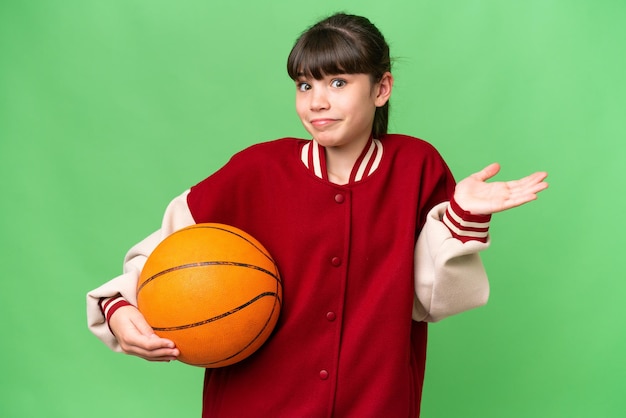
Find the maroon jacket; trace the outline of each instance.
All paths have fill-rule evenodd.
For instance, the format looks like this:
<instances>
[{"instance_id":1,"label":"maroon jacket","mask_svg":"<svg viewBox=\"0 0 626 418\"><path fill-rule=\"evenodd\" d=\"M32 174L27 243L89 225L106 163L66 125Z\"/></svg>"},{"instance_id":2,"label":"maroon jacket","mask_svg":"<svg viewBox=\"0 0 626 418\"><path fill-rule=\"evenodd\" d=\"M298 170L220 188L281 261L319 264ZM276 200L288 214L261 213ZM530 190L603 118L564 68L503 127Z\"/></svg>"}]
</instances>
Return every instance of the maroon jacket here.
<instances>
[{"instance_id":1,"label":"maroon jacket","mask_svg":"<svg viewBox=\"0 0 626 418\"><path fill-rule=\"evenodd\" d=\"M239 364L219 369L207 369L204 388L203 417L418 417L425 364L427 324L411 320L414 292L414 247L427 213L436 204L450 199L454 189L454 180L446 164L434 148L424 141L400 135L388 135L382 139L384 154L377 169L360 180L343 186L330 183L303 164L302 147L311 141L284 139L253 146L237 154L220 170L192 188L186 201L196 223L215 222L236 226L256 237L275 258L283 279L284 302L275 332L260 350Z\"/></svg>"}]
</instances>

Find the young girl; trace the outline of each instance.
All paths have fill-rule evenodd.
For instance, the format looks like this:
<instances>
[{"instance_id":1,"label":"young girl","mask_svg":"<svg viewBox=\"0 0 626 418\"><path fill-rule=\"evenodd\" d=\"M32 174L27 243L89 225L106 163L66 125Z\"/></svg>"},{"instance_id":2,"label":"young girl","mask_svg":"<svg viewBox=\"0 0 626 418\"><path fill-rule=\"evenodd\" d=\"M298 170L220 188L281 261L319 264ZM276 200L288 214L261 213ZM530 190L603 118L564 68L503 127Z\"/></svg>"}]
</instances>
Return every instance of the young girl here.
<instances>
[{"instance_id":1,"label":"young girl","mask_svg":"<svg viewBox=\"0 0 626 418\"><path fill-rule=\"evenodd\" d=\"M486 303L489 285L477 252L487 248L490 214L530 202L546 186L544 173L536 173L518 181L485 183L500 170L496 163L456 184L447 166L433 146L417 138L387 133L388 108L393 86L388 46L380 31L364 17L338 14L319 22L300 36L288 57L287 69L296 86L296 110L312 140L285 138L253 146L237 154L220 170L174 199L165 212L162 228L132 248L126 257L124 274L88 293L88 317L91 330L113 349L154 361L173 361L179 353L171 341L157 337L136 308L135 283L147 256L166 235L193 223L216 222L240 227L262 242L275 259L283 277L284 299L280 320L272 336L257 353L235 365L206 371L203 396L203 417L418 417L425 364L427 323Z\"/></svg>"}]
</instances>

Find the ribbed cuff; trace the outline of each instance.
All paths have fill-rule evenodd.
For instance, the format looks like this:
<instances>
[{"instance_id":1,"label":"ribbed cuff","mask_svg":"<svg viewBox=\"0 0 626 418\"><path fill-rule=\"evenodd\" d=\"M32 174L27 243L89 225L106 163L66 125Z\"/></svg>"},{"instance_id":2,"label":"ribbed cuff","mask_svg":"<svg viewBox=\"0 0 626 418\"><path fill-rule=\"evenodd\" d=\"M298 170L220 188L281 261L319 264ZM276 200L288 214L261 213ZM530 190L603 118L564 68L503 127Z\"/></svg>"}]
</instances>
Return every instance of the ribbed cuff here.
<instances>
[{"instance_id":1,"label":"ribbed cuff","mask_svg":"<svg viewBox=\"0 0 626 418\"><path fill-rule=\"evenodd\" d=\"M462 209L453 198L452 198L444 215L442 220L451 232L453 236L463 242L472 241L487 242L489 226L491 215L475 215Z\"/></svg>"},{"instance_id":2,"label":"ribbed cuff","mask_svg":"<svg viewBox=\"0 0 626 418\"><path fill-rule=\"evenodd\" d=\"M120 295L116 295L116 296L108 298L104 298L100 299L100 307L105 318L110 330L109 322L111 317L115 312L118 309L122 307L132 305Z\"/></svg>"}]
</instances>

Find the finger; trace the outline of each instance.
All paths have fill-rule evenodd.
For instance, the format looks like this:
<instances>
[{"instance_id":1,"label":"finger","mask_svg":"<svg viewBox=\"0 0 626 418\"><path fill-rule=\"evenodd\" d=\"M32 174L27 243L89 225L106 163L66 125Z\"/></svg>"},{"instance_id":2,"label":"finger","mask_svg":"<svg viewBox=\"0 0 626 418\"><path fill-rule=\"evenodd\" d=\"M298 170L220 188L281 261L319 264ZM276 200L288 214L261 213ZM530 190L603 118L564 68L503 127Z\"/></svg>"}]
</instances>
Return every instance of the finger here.
<instances>
[{"instance_id":1,"label":"finger","mask_svg":"<svg viewBox=\"0 0 626 418\"><path fill-rule=\"evenodd\" d=\"M525 177L522 179L520 179L521 184L536 184L541 183L545 180L547 176L547 172L537 172Z\"/></svg>"},{"instance_id":2,"label":"finger","mask_svg":"<svg viewBox=\"0 0 626 418\"><path fill-rule=\"evenodd\" d=\"M125 353L141 357L147 360L158 361L166 361L175 360L180 353L180 351L168 340L160 338L155 335L149 337L135 338L127 340L122 348Z\"/></svg>"},{"instance_id":3,"label":"finger","mask_svg":"<svg viewBox=\"0 0 626 418\"><path fill-rule=\"evenodd\" d=\"M532 184L534 185L528 187L528 192L531 193L536 194L548 188L548 183L544 182L539 182L541 183Z\"/></svg>"},{"instance_id":4,"label":"finger","mask_svg":"<svg viewBox=\"0 0 626 418\"><path fill-rule=\"evenodd\" d=\"M126 343L131 346L140 348L140 349L148 351L155 351L161 349L175 349L175 343L168 339L161 338L154 333L148 336L139 334L135 334L127 337Z\"/></svg>"},{"instance_id":5,"label":"finger","mask_svg":"<svg viewBox=\"0 0 626 418\"><path fill-rule=\"evenodd\" d=\"M153 361L169 361L176 360L180 353L177 348L160 348L152 350L140 350L142 353L142 357L148 360Z\"/></svg>"},{"instance_id":6,"label":"finger","mask_svg":"<svg viewBox=\"0 0 626 418\"><path fill-rule=\"evenodd\" d=\"M504 205L508 208L516 207L537 199L537 194L548 187L548 183L543 182L526 187L521 190L516 190L512 192L506 201Z\"/></svg>"},{"instance_id":7,"label":"finger","mask_svg":"<svg viewBox=\"0 0 626 418\"><path fill-rule=\"evenodd\" d=\"M162 348L167 349L175 349L175 343L168 339L160 337L153 333L148 339L149 340L146 348L153 350L157 350Z\"/></svg>"},{"instance_id":8,"label":"finger","mask_svg":"<svg viewBox=\"0 0 626 418\"><path fill-rule=\"evenodd\" d=\"M165 350L149 351L138 349L132 352L128 352L128 354L131 354L149 361L163 362L176 361L179 354L178 352L173 352L170 350Z\"/></svg>"},{"instance_id":9,"label":"finger","mask_svg":"<svg viewBox=\"0 0 626 418\"><path fill-rule=\"evenodd\" d=\"M532 176L535 176L541 181L545 180L548 176L548 173L543 171L541 171L533 174Z\"/></svg>"},{"instance_id":10,"label":"finger","mask_svg":"<svg viewBox=\"0 0 626 418\"><path fill-rule=\"evenodd\" d=\"M133 347L128 349L126 353L143 358L147 360L156 361L167 361L176 360L179 352L171 349L147 350L140 347Z\"/></svg>"},{"instance_id":11,"label":"finger","mask_svg":"<svg viewBox=\"0 0 626 418\"><path fill-rule=\"evenodd\" d=\"M537 172L525 177L518 180L507 181L507 187L511 190L528 190L533 189L537 187L541 190L547 188L547 183L543 182L547 176L547 173L543 172Z\"/></svg>"},{"instance_id":12,"label":"finger","mask_svg":"<svg viewBox=\"0 0 626 418\"><path fill-rule=\"evenodd\" d=\"M480 171L472 175L472 177L474 177L478 180L482 182L484 182L489 179L495 176L500 170L500 165L497 163L492 163L484 168Z\"/></svg>"}]
</instances>

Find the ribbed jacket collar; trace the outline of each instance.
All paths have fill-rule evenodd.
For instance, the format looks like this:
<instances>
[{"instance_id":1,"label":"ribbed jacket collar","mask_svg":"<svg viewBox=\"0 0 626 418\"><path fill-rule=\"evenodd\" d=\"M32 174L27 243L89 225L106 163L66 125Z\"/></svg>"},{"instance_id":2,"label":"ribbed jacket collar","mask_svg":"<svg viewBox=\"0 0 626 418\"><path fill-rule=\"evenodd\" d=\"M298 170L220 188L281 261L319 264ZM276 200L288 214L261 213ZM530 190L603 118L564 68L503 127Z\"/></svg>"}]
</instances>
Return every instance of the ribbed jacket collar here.
<instances>
[{"instance_id":1,"label":"ribbed jacket collar","mask_svg":"<svg viewBox=\"0 0 626 418\"><path fill-rule=\"evenodd\" d=\"M381 140L370 138L363 150L361 154L357 159L352 169L348 184L358 182L368 177L374 173L379 166L383 155L383 146ZM302 147L301 154L301 160L306 167L319 178L329 181L326 163L326 156L324 147L319 144L315 140L311 140Z\"/></svg>"}]
</instances>

